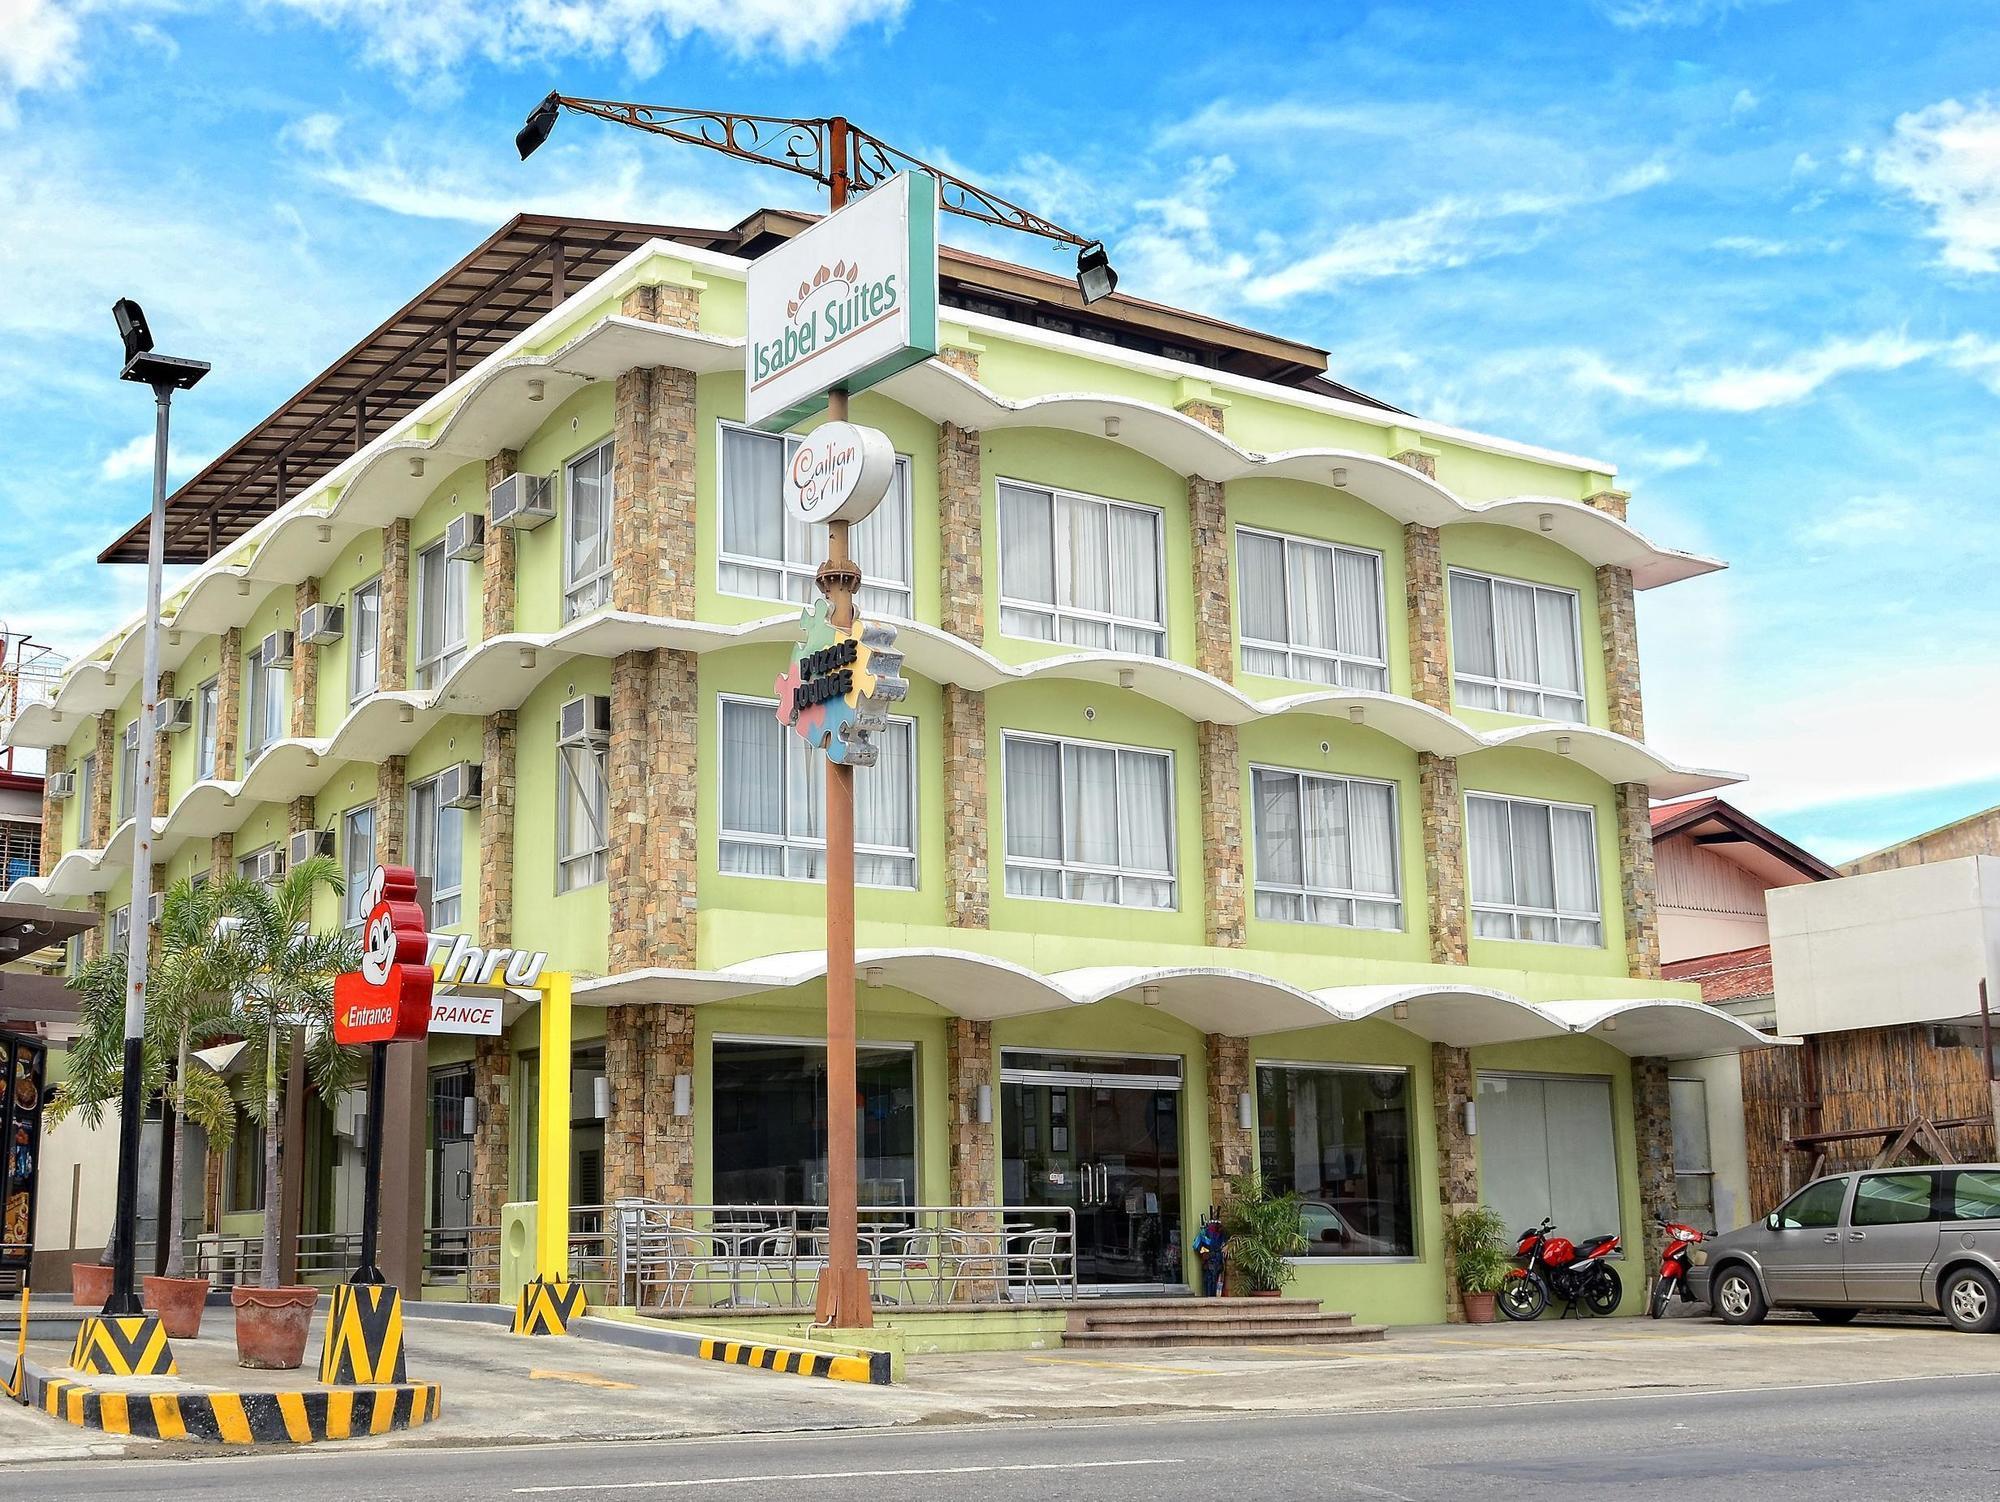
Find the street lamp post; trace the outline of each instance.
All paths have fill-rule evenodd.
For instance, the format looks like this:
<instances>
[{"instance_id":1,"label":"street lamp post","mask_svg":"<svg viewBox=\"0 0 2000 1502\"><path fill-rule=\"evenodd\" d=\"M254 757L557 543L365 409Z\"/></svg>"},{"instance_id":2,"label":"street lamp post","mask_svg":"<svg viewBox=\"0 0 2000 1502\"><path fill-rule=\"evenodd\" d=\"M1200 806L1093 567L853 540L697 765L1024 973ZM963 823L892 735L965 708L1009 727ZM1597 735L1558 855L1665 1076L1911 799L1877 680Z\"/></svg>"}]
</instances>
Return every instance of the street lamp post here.
<instances>
[{"instance_id":1,"label":"street lamp post","mask_svg":"<svg viewBox=\"0 0 2000 1502\"><path fill-rule=\"evenodd\" d=\"M152 503L148 536L147 585L134 808L133 863L130 910L140 924L146 923L151 894L152 814L156 776L155 727L159 673L159 645L170 411L173 392L192 388L211 369L209 363L155 354L150 327L138 302L121 298L112 310L127 355L120 379L150 385L155 399L155 437ZM142 1310L135 1283L136 1220L142 1102L142 1055L149 948L138 925L128 925L120 1134L114 1236L114 1275L111 1292L101 1312L106 1315L138 1315ZM165 1226L163 1205L160 1235L178 1234L178 1227Z\"/></svg>"}]
</instances>

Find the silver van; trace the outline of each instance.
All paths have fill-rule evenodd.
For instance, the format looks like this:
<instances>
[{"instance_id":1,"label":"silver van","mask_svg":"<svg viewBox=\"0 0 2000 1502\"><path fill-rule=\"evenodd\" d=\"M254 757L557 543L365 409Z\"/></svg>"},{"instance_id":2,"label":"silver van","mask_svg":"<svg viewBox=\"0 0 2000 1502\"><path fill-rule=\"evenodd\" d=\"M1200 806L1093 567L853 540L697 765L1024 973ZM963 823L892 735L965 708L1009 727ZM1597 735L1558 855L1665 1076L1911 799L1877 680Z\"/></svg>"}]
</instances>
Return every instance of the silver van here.
<instances>
[{"instance_id":1,"label":"silver van","mask_svg":"<svg viewBox=\"0 0 2000 1502\"><path fill-rule=\"evenodd\" d=\"M1796 1193L1762 1222L1712 1239L1695 1250L1704 1257L1690 1272L1690 1291L1727 1324L1757 1324L1772 1307L1804 1308L1826 1323L1846 1323L1863 1307L1941 1312L1960 1331L1989 1334L2000 1328L2000 1164L1854 1171L1820 1178Z\"/></svg>"}]
</instances>

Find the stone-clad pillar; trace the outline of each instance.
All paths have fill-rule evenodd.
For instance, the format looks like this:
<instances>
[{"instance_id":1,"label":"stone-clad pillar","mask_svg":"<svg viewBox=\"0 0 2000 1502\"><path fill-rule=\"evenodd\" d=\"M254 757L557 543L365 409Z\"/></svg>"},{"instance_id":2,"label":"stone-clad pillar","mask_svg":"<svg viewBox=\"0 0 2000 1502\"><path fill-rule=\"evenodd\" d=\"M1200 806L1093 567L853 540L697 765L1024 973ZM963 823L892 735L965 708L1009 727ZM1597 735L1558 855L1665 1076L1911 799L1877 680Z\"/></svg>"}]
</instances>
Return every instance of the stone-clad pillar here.
<instances>
[{"instance_id":1,"label":"stone-clad pillar","mask_svg":"<svg viewBox=\"0 0 2000 1502\"><path fill-rule=\"evenodd\" d=\"M1664 1247L1654 1222L1678 1220L1671 1096L1667 1060L1649 1057L1632 1060L1632 1077L1642 1219L1644 1226L1644 1276L1649 1276L1659 1267Z\"/></svg>"},{"instance_id":2,"label":"stone-clad pillar","mask_svg":"<svg viewBox=\"0 0 2000 1502\"><path fill-rule=\"evenodd\" d=\"M384 759L378 770L378 782L375 803L375 854L378 864L409 864L406 835L408 814L406 757L392 756Z\"/></svg>"},{"instance_id":3,"label":"stone-clad pillar","mask_svg":"<svg viewBox=\"0 0 2000 1502\"><path fill-rule=\"evenodd\" d=\"M1241 1096L1254 1088L1248 1039L1210 1033L1206 1037L1208 1088L1208 1119L1211 1154L1210 1206L1219 1205L1227 1195L1230 1180L1257 1171L1255 1131L1241 1124Z\"/></svg>"},{"instance_id":4,"label":"stone-clad pillar","mask_svg":"<svg viewBox=\"0 0 2000 1502\"><path fill-rule=\"evenodd\" d=\"M513 632L516 620L516 531L510 527L488 526L486 533L482 562L482 617L481 640L488 641ZM518 470L518 452L502 449L487 460L486 483L488 491Z\"/></svg>"},{"instance_id":5,"label":"stone-clad pillar","mask_svg":"<svg viewBox=\"0 0 2000 1502\"><path fill-rule=\"evenodd\" d=\"M1656 910L1657 883L1648 787L1638 783L1623 783L1615 786L1619 861L1628 969L1633 978L1658 979L1662 975Z\"/></svg>"},{"instance_id":6,"label":"stone-clad pillar","mask_svg":"<svg viewBox=\"0 0 2000 1502\"><path fill-rule=\"evenodd\" d=\"M938 520L941 544L940 623L945 631L977 646L983 643L983 510L985 497L979 433L947 422L940 425L938 443ZM976 349L954 346L941 351L940 362L975 381L979 375L979 355Z\"/></svg>"},{"instance_id":7,"label":"stone-clad pillar","mask_svg":"<svg viewBox=\"0 0 2000 1502\"><path fill-rule=\"evenodd\" d=\"M611 739L608 754L608 875L610 907L609 963L613 972L652 966L692 968L696 962L697 859L695 758L698 729L697 660L690 652L665 649L623 654L613 662Z\"/></svg>"},{"instance_id":8,"label":"stone-clad pillar","mask_svg":"<svg viewBox=\"0 0 2000 1502\"><path fill-rule=\"evenodd\" d=\"M478 941L485 949L511 943L513 924L517 712L508 709L487 716L483 725L477 927ZM475 1109L472 1167L472 1226L498 1232L502 1207L509 1199L508 1156L512 1053L505 1036L475 1040L473 1078ZM483 1303L497 1299L497 1266L481 1269L485 1286L474 1296ZM483 1241L475 1245L475 1257L483 1262L497 1256L497 1242L491 1250ZM492 593L487 593L490 632ZM491 571L493 556L489 539L488 567Z\"/></svg>"},{"instance_id":9,"label":"stone-clad pillar","mask_svg":"<svg viewBox=\"0 0 2000 1502\"><path fill-rule=\"evenodd\" d=\"M287 834L296 834L318 829L316 805L316 798L312 795L303 795L292 800L287 807Z\"/></svg>"},{"instance_id":10,"label":"stone-clad pillar","mask_svg":"<svg viewBox=\"0 0 2000 1502\"><path fill-rule=\"evenodd\" d=\"M619 500L613 515L611 603L617 610L691 620L695 612L697 570L694 537L696 509L696 382L692 371L640 366L617 377L614 405L614 493ZM623 316L685 328L698 326L698 297L693 287L649 286L627 291L620 309Z\"/></svg>"},{"instance_id":11,"label":"stone-clad pillar","mask_svg":"<svg viewBox=\"0 0 2000 1502\"><path fill-rule=\"evenodd\" d=\"M1447 598L1438 529L1411 522L1404 527L1406 604L1410 658L1411 697L1448 714L1452 708L1448 638Z\"/></svg>"},{"instance_id":12,"label":"stone-clad pillar","mask_svg":"<svg viewBox=\"0 0 2000 1502\"><path fill-rule=\"evenodd\" d=\"M676 1076L694 1074L694 1024L692 1008L682 1005L628 1005L606 1009L605 1054L610 1113L605 1130L604 1192L608 1201L641 1196L672 1204L691 1203L694 1183L694 1118L675 1116Z\"/></svg>"},{"instance_id":13,"label":"stone-clad pillar","mask_svg":"<svg viewBox=\"0 0 2000 1502\"><path fill-rule=\"evenodd\" d=\"M990 900L986 702L983 694L947 683L943 688L945 853L949 924L962 928L985 928L989 925Z\"/></svg>"},{"instance_id":14,"label":"stone-clad pillar","mask_svg":"<svg viewBox=\"0 0 2000 1502\"><path fill-rule=\"evenodd\" d=\"M86 960L95 958L105 952L108 941L108 922L109 904L105 894L100 893L91 895L87 900L87 907L96 919L95 925L83 933L83 953Z\"/></svg>"},{"instance_id":15,"label":"stone-clad pillar","mask_svg":"<svg viewBox=\"0 0 2000 1502\"><path fill-rule=\"evenodd\" d=\"M295 635L292 673L291 735L300 738L310 738L316 736L318 685L318 646ZM319 602L318 580L306 579L295 585L295 612L298 624L302 625L307 610Z\"/></svg>"},{"instance_id":16,"label":"stone-clad pillar","mask_svg":"<svg viewBox=\"0 0 2000 1502\"><path fill-rule=\"evenodd\" d=\"M1423 844L1431 959L1435 964L1466 964L1468 957L1468 919L1464 807L1456 759L1422 752L1418 756Z\"/></svg>"},{"instance_id":17,"label":"stone-clad pillar","mask_svg":"<svg viewBox=\"0 0 2000 1502\"><path fill-rule=\"evenodd\" d=\"M91 799L92 826L87 848L101 850L107 845L114 822L115 769L117 764L118 738L113 713L108 711L97 716L95 758Z\"/></svg>"},{"instance_id":18,"label":"stone-clad pillar","mask_svg":"<svg viewBox=\"0 0 2000 1502\"><path fill-rule=\"evenodd\" d=\"M508 1151L510 1121L512 1051L505 1036L475 1038L473 1088L476 1105L473 1145L471 1224L476 1229L498 1233L503 1205L509 1200ZM495 1303L498 1292L498 1240L480 1239L473 1243L472 1253L481 1286L470 1295L476 1302Z\"/></svg>"},{"instance_id":19,"label":"stone-clad pillar","mask_svg":"<svg viewBox=\"0 0 2000 1502\"><path fill-rule=\"evenodd\" d=\"M479 853L477 932L481 946L488 948L510 944L514 925L514 848L515 842L517 711L502 710L486 717L483 724L481 793L478 831Z\"/></svg>"},{"instance_id":20,"label":"stone-clad pillar","mask_svg":"<svg viewBox=\"0 0 2000 1502\"><path fill-rule=\"evenodd\" d=\"M42 809L38 875L45 878L51 874L63 851L63 806L49 791L54 777L67 771L67 747L57 747L49 750L45 758L45 779Z\"/></svg>"},{"instance_id":21,"label":"stone-clad pillar","mask_svg":"<svg viewBox=\"0 0 2000 1502\"><path fill-rule=\"evenodd\" d=\"M1237 730L1232 726L1204 722L1198 725L1205 936L1208 945L1241 948L1245 942L1246 896L1242 779Z\"/></svg>"},{"instance_id":22,"label":"stone-clad pillar","mask_svg":"<svg viewBox=\"0 0 2000 1502\"><path fill-rule=\"evenodd\" d=\"M399 518L383 528L380 615L380 637L378 651L378 689L383 692L408 690L411 683L411 611L412 589L410 519Z\"/></svg>"},{"instance_id":23,"label":"stone-clad pillar","mask_svg":"<svg viewBox=\"0 0 2000 1502\"><path fill-rule=\"evenodd\" d=\"M1226 682L1234 681L1235 652L1228 573L1229 545L1225 486L1221 482L1190 474L1186 480L1195 611L1196 667ZM1176 411L1218 434L1224 433L1224 406L1213 400L1196 398L1179 403Z\"/></svg>"},{"instance_id":24,"label":"stone-clad pillar","mask_svg":"<svg viewBox=\"0 0 2000 1502\"><path fill-rule=\"evenodd\" d=\"M224 833L212 837L209 866L211 880L225 880L234 874L234 833Z\"/></svg>"},{"instance_id":25,"label":"stone-clad pillar","mask_svg":"<svg viewBox=\"0 0 2000 1502\"><path fill-rule=\"evenodd\" d=\"M221 781L233 781L240 775L239 756L244 684L243 676L245 664L241 628L231 626L221 637L217 689L215 766L214 779Z\"/></svg>"},{"instance_id":26,"label":"stone-clad pillar","mask_svg":"<svg viewBox=\"0 0 2000 1502\"><path fill-rule=\"evenodd\" d=\"M172 768L172 736L164 730L155 732L155 787L152 813L155 819L164 819L168 814ZM158 678L157 703L164 704L174 698L176 683L175 674L170 671L162 671ZM156 886L151 889L156 892L163 889Z\"/></svg>"},{"instance_id":27,"label":"stone-clad pillar","mask_svg":"<svg viewBox=\"0 0 2000 1502\"><path fill-rule=\"evenodd\" d=\"M948 1019L946 1056L949 1204L958 1207L999 1206L1001 1194L995 1124L1000 1106L993 1096L994 1060L991 1023L955 1017ZM962 1216L956 1228L970 1236L997 1239L1001 1228L997 1214ZM978 1301L1001 1293L994 1279L975 1279L958 1288L957 1298ZM989 1090L990 1119L982 1124L978 1116L981 1086Z\"/></svg>"},{"instance_id":28,"label":"stone-clad pillar","mask_svg":"<svg viewBox=\"0 0 2000 1502\"><path fill-rule=\"evenodd\" d=\"M1644 721L1633 585L1630 570L1606 565L1596 570L1598 618L1604 659L1606 703L1609 729L1636 740L1644 739Z\"/></svg>"},{"instance_id":29,"label":"stone-clad pillar","mask_svg":"<svg viewBox=\"0 0 2000 1502\"><path fill-rule=\"evenodd\" d=\"M1477 1145L1466 1129L1466 1107L1475 1097L1475 1081L1468 1050L1439 1043L1432 1045L1432 1084L1440 1201L1446 1215L1476 1207L1480 1200ZM1464 1320L1462 1297L1457 1285L1455 1261L1446 1250L1443 1262L1448 1322L1458 1323Z\"/></svg>"}]
</instances>

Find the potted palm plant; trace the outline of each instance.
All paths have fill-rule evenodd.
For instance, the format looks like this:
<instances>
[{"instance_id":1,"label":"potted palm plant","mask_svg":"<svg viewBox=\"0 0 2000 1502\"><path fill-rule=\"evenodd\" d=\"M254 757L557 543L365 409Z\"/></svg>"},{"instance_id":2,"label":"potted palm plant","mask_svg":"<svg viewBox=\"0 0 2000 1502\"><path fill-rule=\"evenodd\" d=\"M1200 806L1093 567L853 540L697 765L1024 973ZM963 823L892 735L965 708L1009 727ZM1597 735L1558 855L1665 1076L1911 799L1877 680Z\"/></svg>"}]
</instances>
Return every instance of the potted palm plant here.
<instances>
[{"instance_id":1,"label":"potted palm plant","mask_svg":"<svg viewBox=\"0 0 2000 1502\"><path fill-rule=\"evenodd\" d=\"M292 1370L301 1364L318 1290L310 1285L278 1285L278 1227L281 1185L284 1077L280 1064L296 1039L303 1043L311 1084L322 1099L331 1100L350 1082L353 1061L332 1037L332 997L335 976L359 964L359 944L343 930L319 932L312 927L312 903L319 889L344 890L339 867L330 857L318 856L292 867L274 888L247 882L234 882L234 917L226 943L235 1010L231 1026L262 1064L262 1091L253 1091L244 1105L265 1130L264 1215L258 1285L232 1289L240 1366Z\"/></svg>"},{"instance_id":2,"label":"potted palm plant","mask_svg":"<svg viewBox=\"0 0 2000 1502\"><path fill-rule=\"evenodd\" d=\"M1495 1296L1508 1275L1511 1266L1505 1225L1498 1213L1489 1206L1482 1205L1446 1214L1445 1239L1468 1323L1491 1323L1495 1314Z\"/></svg>"},{"instance_id":3,"label":"potted palm plant","mask_svg":"<svg viewBox=\"0 0 2000 1502\"><path fill-rule=\"evenodd\" d=\"M1225 1253L1231 1289L1255 1296L1276 1297L1296 1274L1289 1259L1302 1255L1308 1250L1298 1198L1292 1192L1272 1193L1255 1173L1233 1179L1219 1214L1225 1236Z\"/></svg>"}]
</instances>

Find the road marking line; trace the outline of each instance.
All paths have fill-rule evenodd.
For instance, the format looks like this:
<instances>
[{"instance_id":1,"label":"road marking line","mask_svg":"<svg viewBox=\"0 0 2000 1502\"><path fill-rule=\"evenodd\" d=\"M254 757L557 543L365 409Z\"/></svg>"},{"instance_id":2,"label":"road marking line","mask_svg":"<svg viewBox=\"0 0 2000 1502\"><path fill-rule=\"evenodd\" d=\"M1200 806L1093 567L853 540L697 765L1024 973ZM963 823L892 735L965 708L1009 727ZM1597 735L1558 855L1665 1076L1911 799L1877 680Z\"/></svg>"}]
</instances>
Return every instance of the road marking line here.
<instances>
[{"instance_id":1,"label":"road marking line","mask_svg":"<svg viewBox=\"0 0 2000 1502\"><path fill-rule=\"evenodd\" d=\"M880 1469L809 1473L780 1473L698 1478L651 1479L642 1481L538 1486L512 1489L516 1495L677 1488L718 1485L980 1474L1067 1471L1182 1464L1187 1462L1180 1458L1149 1457L1065 1463L1028 1463L999 1465Z\"/></svg>"},{"instance_id":2,"label":"road marking line","mask_svg":"<svg viewBox=\"0 0 2000 1502\"><path fill-rule=\"evenodd\" d=\"M552 1380L611 1390L636 1390L638 1385L586 1373L553 1370L531 1369L528 1375L531 1380Z\"/></svg>"},{"instance_id":3,"label":"road marking line","mask_svg":"<svg viewBox=\"0 0 2000 1502\"><path fill-rule=\"evenodd\" d=\"M1217 1368L1196 1368L1073 1358L1061 1356L1029 1356L1024 1358L1027 1362L1115 1370L1183 1375L1211 1376L1216 1374Z\"/></svg>"}]
</instances>

